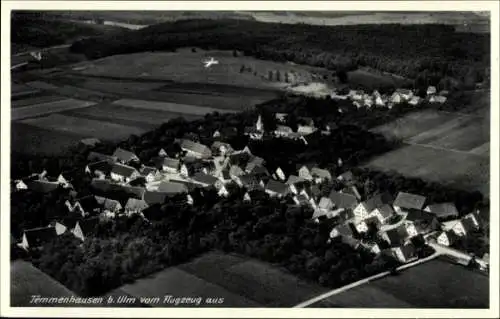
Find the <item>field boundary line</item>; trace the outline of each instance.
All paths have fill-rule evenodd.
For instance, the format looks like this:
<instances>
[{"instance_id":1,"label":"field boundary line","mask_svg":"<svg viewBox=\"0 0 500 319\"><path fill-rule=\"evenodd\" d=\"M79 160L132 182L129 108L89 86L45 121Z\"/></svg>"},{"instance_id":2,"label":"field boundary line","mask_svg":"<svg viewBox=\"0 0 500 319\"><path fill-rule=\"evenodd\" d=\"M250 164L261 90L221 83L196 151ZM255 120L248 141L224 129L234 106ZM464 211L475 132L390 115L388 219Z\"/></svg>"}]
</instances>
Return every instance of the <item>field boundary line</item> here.
<instances>
[{"instance_id":1,"label":"field boundary line","mask_svg":"<svg viewBox=\"0 0 500 319\"><path fill-rule=\"evenodd\" d=\"M470 151L464 151L453 149L446 148L438 146L433 145L416 143L406 141L403 143L410 145L422 146L423 147L429 148L446 151L463 154L476 156L481 157L487 157L487 156L475 153L471 153ZM480 145L483 146L484 144Z\"/></svg>"},{"instance_id":2,"label":"field boundary line","mask_svg":"<svg viewBox=\"0 0 500 319\"><path fill-rule=\"evenodd\" d=\"M293 308L304 308L337 294L342 292L372 281L378 279L382 278L390 274L390 271L386 271L372 276L347 285L333 290L329 292L325 293L313 298L309 299L294 306ZM425 258L421 259L415 261L401 266L397 268L398 271L406 269L424 263L433 259L437 258L441 253L436 252L433 254Z\"/></svg>"}]
</instances>

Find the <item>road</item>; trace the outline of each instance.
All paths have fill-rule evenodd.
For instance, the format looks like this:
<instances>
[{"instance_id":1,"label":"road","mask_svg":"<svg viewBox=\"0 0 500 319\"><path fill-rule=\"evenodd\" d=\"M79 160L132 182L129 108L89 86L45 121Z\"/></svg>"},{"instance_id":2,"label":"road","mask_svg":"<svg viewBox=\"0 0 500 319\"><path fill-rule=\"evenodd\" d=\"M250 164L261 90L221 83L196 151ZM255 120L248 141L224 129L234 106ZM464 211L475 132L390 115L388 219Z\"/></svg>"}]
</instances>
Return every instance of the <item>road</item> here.
<instances>
[{"instance_id":1,"label":"road","mask_svg":"<svg viewBox=\"0 0 500 319\"><path fill-rule=\"evenodd\" d=\"M386 271L361 280L331 291L320 295L300 303L293 307L296 308L302 308L307 307L320 301L345 291L377 279L390 275L391 271ZM415 261L401 266L397 268L398 271L406 269L423 263L431 260L438 257L441 253L436 251L435 253L425 258L421 259Z\"/></svg>"}]
</instances>

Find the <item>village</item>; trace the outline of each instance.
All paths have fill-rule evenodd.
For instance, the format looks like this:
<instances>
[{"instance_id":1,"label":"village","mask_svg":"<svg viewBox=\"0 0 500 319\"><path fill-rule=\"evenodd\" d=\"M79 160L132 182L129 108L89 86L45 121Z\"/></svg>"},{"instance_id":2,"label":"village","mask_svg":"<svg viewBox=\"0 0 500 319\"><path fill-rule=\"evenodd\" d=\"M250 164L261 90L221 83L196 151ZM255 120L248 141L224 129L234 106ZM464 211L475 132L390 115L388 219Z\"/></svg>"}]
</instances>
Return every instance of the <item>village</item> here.
<instances>
[{"instance_id":1,"label":"village","mask_svg":"<svg viewBox=\"0 0 500 319\"><path fill-rule=\"evenodd\" d=\"M93 195L81 197L73 191L71 200L64 202L69 213L76 214L79 218L70 220L58 217L45 227L24 230L21 241L17 245L26 251L37 250L45 243L67 232L71 232L75 237L83 241L90 236L99 220L136 215L151 221L156 217L150 214L150 208L169 200L172 195L184 195L186 204L193 205L195 200L191 194L194 190L215 189L219 197L227 197L234 188L244 189L243 201L251 202L254 191L264 191L268 196L284 199L291 205L305 205L315 211L310 218L317 223L327 220L336 219L336 225L330 232L330 241L337 237L355 249L365 249L376 255L385 254L404 264L418 259L412 239L419 236L438 253L449 256L466 266L473 258L483 271L489 268L487 254L478 258L450 247L456 240L481 227L481 211L471 212L460 218L454 202L436 203L428 202L424 194L407 193L402 188L394 199L388 193L378 193L370 198L363 197L355 185L355 176L348 170L336 177L328 170L309 163L297 166L295 172L284 172L280 167L270 170L264 159L253 154L249 146L235 151L230 144L220 141L226 131L217 130L212 133L215 142L209 146L184 138L175 140L179 151L169 155L162 147L150 161L142 163L137 155L130 151L118 147L112 155L90 151L87 166L80 168L92 178L91 188L97 192ZM245 133L251 140L260 140L265 136L301 140L307 145L307 137L318 130L311 118L303 118L296 132L286 125L287 113L275 113L276 120L280 123L274 132L266 132L260 115L254 126L245 128ZM27 189L37 192L48 193L60 187L72 189L71 180L62 173L52 178L44 171L26 178L13 181L13 191L20 192ZM334 98L350 99L356 107L386 106L390 108L393 103L420 101L410 90L397 90L389 101L375 92L371 96L359 91L351 91L346 95L333 95ZM435 87L428 87L428 101L441 103L447 99L442 91L438 96ZM334 182L342 184L341 190L332 189L328 196L321 196L320 185ZM131 194L126 203L106 194L121 191ZM335 124L328 124L320 134L331 134ZM99 140L90 138L81 142L91 146L98 144ZM381 248L375 237L384 239L385 243ZM342 167L342 158L336 158L337 165Z\"/></svg>"}]
</instances>

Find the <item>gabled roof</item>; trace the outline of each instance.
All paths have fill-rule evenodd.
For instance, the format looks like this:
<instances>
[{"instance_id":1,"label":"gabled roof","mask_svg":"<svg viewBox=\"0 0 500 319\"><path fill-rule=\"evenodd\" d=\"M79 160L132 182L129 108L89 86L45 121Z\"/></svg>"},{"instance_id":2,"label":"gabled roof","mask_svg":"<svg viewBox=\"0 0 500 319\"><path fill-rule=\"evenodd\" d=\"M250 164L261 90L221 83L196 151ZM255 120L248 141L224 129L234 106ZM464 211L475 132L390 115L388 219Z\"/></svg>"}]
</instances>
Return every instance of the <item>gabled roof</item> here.
<instances>
[{"instance_id":1,"label":"gabled roof","mask_svg":"<svg viewBox=\"0 0 500 319\"><path fill-rule=\"evenodd\" d=\"M105 174L108 175L111 171L113 166L110 164L108 160L102 160L102 161L91 163L87 165L89 169L91 172L100 171Z\"/></svg>"},{"instance_id":2,"label":"gabled roof","mask_svg":"<svg viewBox=\"0 0 500 319\"><path fill-rule=\"evenodd\" d=\"M322 197L319 202L318 206L320 209L324 209L328 210L333 208L334 206L334 205L330 198L326 197Z\"/></svg>"},{"instance_id":3,"label":"gabled roof","mask_svg":"<svg viewBox=\"0 0 500 319\"><path fill-rule=\"evenodd\" d=\"M315 167L311 169L311 174L314 178L315 176L317 177L331 179L332 177L329 171L325 169L322 169Z\"/></svg>"},{"instance_id":4,"label":"gabled roof","mask_svg":"<svg viewBox=\"0 0 500 319\"><path fill-rule=\"evenodd\" d=\"M475 224L471 218L465 218L465 217L461 219L461 222L466 232L472 231L472 230L476 229L476 225Z\"/></svg>"},{"instance_id":5,"label":"gabled roof","mask_svg":"<svg viewBox=\"0 0 500 319\"><path fill-rule=\"evenodd\" d=\"M270 179L266 185L265 187L267 191L268 190L279 194L283 194L286 193L288 189L288 185L287 185L284 183L274 180Z\"/></svg>"},{"instance_id":6,"label":"gabled roof","mask_svg":"<svg viewBox=\"0 0 500 319\"><path fill-rule=\"evenodd\" d=\"M153 159L153 161L156 167L159 169L163 168L163 166L165 166L172 169L178 169L180 164L180 163L179 159L172 158L168 157L157 157Z\"/></svg>"},{"instance_id":7,"label":"gabled roof","mask_svg":"<svg viewBox=\"0 0 500 319\"><path fill-rule=\"evenodd\" d=\"M236 165L231 165L229 171L230 175L235 176L239 176L244 175L244 172L242 168Z\"/></svg>"},{"instance_id":8,"label":"gabled roof","mask_svg":"<svg viewBox=\"0 0 500 319\"><path fill-rule=\"evenodd\" d=\"M161 192L169 194L186 193L188 192L186 185L179 183L167 181L164 181L160 183L158 187L158 191Z\"/></svg>"},{"instance_id":9,"label":"gabled roof","mask_svg":"<svg viewBox=\"0 0 500 319\"><path fill-rule=\"evenodd\" d=\"M357 204L358 202L355 196L354 195L337 192L333 189L331 193L330 191L329 197L336 207L350 209L354 208Z\"/></svg>"},{"instance_id":10,"label":"gabled roof","mask_svg":"<svg viewBox=\"0 0 500 319\"><path fill-rule=\"evenodd\" d=\"M59 182L50 182L39 180L33 180L35 181L30 181L26 183L27 187L34 192L45 193L51 192L57 190L59 186Z\"/></svg>"},{"instance_id":11,"label":"gabled roof","mask_svg":"<svg viewBox=\"0 0 500 319\"><path fill-rule=\"evenodd\" d=\"M406 226L402 224L394 228L390 229L385 232L389 239L391 245L396 245L404 243L405 240L409 235L406 229Z\"/></svg>"},{"instance_id":12,"label":"gabled roof","mask_svg":"<svg viewBox=\"0 0 500 319\"><path fill-rule=\"evenodd\" d=\"M452 244L458 240L459 238L460 237L451 230L449 230L441 232L438 236L439 237L444 234L448 239L451 245Z\"/></svg>"},{"instance_id":13,"label":"gabled roof","mask_svg":"<svg viewBox=\"0 0 500 319\"><path fill-rule=\"evenodd\" d=\"M407 209L423 209L426 199L426 197L419 195L403 192L399 192L393 204L395 206L396 206Z\"/></svg>"},{"instance_id":14,"label":"gabled roof","mask_svg":"<svg viewBox=\"0 0 500 319\"><path fill-rule=\"evenodd\" d=\"M165 201L171 194L162 192L152 191L146 191L144 194L144 201L148 204L146 205L151 206L155 204L163 204Z\"/></svg>"},{"instance_id":15,"label":"gabled roof","mask_svg":"<svg viewBox=\"0 0 500 319\"><path fill-rule=\"evenodd\" d=\"M428 205L425 209L434 214L439 218L455 217L459 215L458 211L454 203L449 202L447 203L439 203Z\"/></svg>"},{"instance_id":16,"label":"gabled roof","mask_svg":"<svg viewBox=\"0 0 500 319\"><path fill-rule=\"evenodd\" d=\"M136 160L138 160L138 157L132 152L125 150L121 148L117 148L113 154L114 157L121 161L128 162Z\"/></svg>"},{"instance_id":17,"label":"gabled roof","mask_svg":"<svg viewBox=\"0 0 500 319\"><path fill-rule=\"evenodd\" d=\"M400 249L400 250L406 260L415 257L416 253L416 249L414 245L412 244L407 244L398 248Z\"/></svg>"},{"instance_id":18,"label":"gabled roof","mask_svg":"<svg viewBox=\"0 0 500 319\"><path fill-rule=\"evenodd\" d=\"M119 201L108 198L97 196L95 196L95 198L99 204L103 206L103 209L113 211L118 209L122 206L121 205Z\"/></svg>"},{"instance_id":19,"label":"gabled roof","mask_svg":"<svg viewBox=\"0 0 500 319\"><path fill-rule=\"evenodd\" d=\"M195 181L199 183L204 184L213 185L217 183L218 179L215 177L211 175L205 174L201 172L198 172L191 178Z\"/></svg>"},{"instance_id":20,"label":"gabled roof","mask_svg":"<svg viewBox=\"0 0 500 319\"><path fill-rule=\"evenodd\" d=\"M275 131L280 132L288 133L292 133L293 131L289 126L279 125L277 125Z\"/></svg>"},{"instance_id":21,"label":"gabled roof","mask_svg":"<svg viewBox=\"0 0 500 319\"><path fill-rule=\"evenodd\" d=\"M253 175L243 175L239 177L239 178L243 186L247 188L252 189L258 187L259 183L259 180Z\"/></svg>"},{"instance_id":22,"label":"gabled roof","mask_svg":"<svg viewBox=\"0 0 500 319\"><path fill-rule=\"evenodd\" d=\"M115 163L112 168L111 173L119 175L125 177L130 177L135 173L138 171L133 167L125 165L119 164L120 163Z\"/></svg>"},{"instance_id":23,"label":"gabled roof","mask_svg":"<svg viewBox=\"0 0 500 319\"><path fill-rule=\"evenodd\" d=\"M256 165L258 166L254 166L251 170L247 170L248 173L254 175L269 175L267 168L262 165Z\"/></svg>"},{"instance_id":24,"label":"gabled roof","mask_svg":"<svg viewBox=\"0 0 500 319\"><path fill-rule=\"evenodd\" d=\"M142 176L146 176L150 174L155 174L157 170L155 167L154 167L145 166L141 168L139 172Z\"/></svg>"},{"instance_id":25,"label":"gabled roof","mask_svg":"<svg viewBox=\"0 0 500 319\"><path fill-rule=\"evenodd\" d=\"M294 175L290 175L287 181L286 180L286 184L291 185L298 183L304 182L306 180L298 176Z\"/></svg>"},{"instance_id":26,"label":"gabled roof","mask_svg":"<svg viewBox=\"0 0 500 319\"><path fill-rule=\"evenodd\" d=\"M378 194L361 203L365 208L368 212L370 212L377 208L384 206L384 204L388 204L385 202L384 202L382 194Z\"/></svg>"},{"instance_id":27,"label":"gabled roof","mask_svg":"<svg viewBox=\"0 0 500 319\"><path fill-rule=\"evenodd\" d=\"M344 193L353 195L359 200L361 200L361 195L358 189L355 185L351 185L344 187L341 192Z\"/></svg>"},{"instance_id":28,"label":"gabled roof","mask_svg":"<svg viewBox=\"0 0 500 319\"><path fill-rule=\"evenodd\" d=\"M379 219L375 216L371 216L371 217L366 218L363 220L368 226L371 223L375 224L377 227L380 226L381 223Z\"/></svg>"},{"instance_id":29,"label":"gabled roof","mask_svg":"<svg viewBox=\"0 0 500 319\"><path fill-rule=\"evenodd\" d=\"M42 245L48 242L57 237L57 235L56 231L54 227L39 227L41 228L37 228L29 229L24 231L24 235L26 235L26 238L30 247L37 247Z\"/></svg>"},{"instance_id":30,"label":"gabled roof","mask_svg":"<svg viewBox=\"0 0 500 319\"><path fill-rule=\"evenodd\" d=\"M352 182L354 180L354 176L352 172L350 171L346 171L338 176L337 179L347 182Z\"/></svg>"},{"instance_id":31,"label":"gabled roof","mask_svg":"<svg viewBox=\"0 0 500 319\"><path fill-rule=\"evenodd\" d=\"M415 221L422 221L431 222L437 217L433 214L429 213L422 210L414 209L409 209L407 212L406 220L414 222Z\"/></svg>"},{"instance_id":32,"label":"gabled roof","mask_svg":"<svg viewBox=\"0 0 500 319\"><path fill-rule=\"evenodd\" d=\"M141 199L129 198L125 206L125 210L141 211L146 208L148 207L148 205L145 201Z\"/></svg>"},{"instance_id":33,"label":"gabled roof","mask_svg":"<svg viewBox=\"0 0 500 319\"><path fill-rule=\"evenodd\" d=\"M387 204L383 204L382 206L378 207L377 208L380 213L383 216L381 217L387 218L391 216L395 213L394 210L392 206Z\"/></svg>"},{"instance_id":34,"label":"gabled roof","mask_svg":"<svg viewBox=\"0 0 500 319\"><path fill-rule=\"evenodd\" d=\"M186 150L195 153L202 154L207 156L211 156L211 151L207 146L190 140L185 139L181 139L183 140L180 140L180 145L183 150Z\"/></svg>"}]
</instances>

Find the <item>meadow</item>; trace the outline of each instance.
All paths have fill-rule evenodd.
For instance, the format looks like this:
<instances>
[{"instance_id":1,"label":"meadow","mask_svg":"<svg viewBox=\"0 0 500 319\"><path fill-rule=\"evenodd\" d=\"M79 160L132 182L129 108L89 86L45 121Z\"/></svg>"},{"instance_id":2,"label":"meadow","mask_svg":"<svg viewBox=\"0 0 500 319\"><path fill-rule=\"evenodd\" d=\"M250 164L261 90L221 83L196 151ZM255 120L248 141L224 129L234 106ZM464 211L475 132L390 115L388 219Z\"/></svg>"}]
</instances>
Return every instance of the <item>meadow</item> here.
<instances>
[{"instance_id":1,"label":"meadow","mask_svg":"<svg viewBox=\"0 0 500 319\"><path fill-rule=\"evenodd\" d=\"M224 303L211 306L236 307L290 307L302 301L325 291L322 287L300 281L294 276L274 266L237 255L218 252L210 252L187 263L165 269L152 276L138 280L131 284L125 285L111 292L115 294L122 291L129 295L140 297L144 296L161 298L166 295L181 296L195 296L224 298ZM154 306L164 307L169 305L159 304ZM206 307L211 305L201 304Z\"/></svg>"},{"instance_id":2,"label":"meadow","mask_svg":"<svg viewBox=\"0 0 500 319\"><path fill-rule=\"evenodd\" d=\"M395 276L388 276L330 297L310 307L334 307L407 308L488 308L489 300L489 280L487 276L467 269L460 265L449 263L439 258L405 270Z\"/></svg>"},{"instance_id":3,"label":"meadow","mask_svg":"<svg viewBox=\"0 0 500 319\"><path fill-rule=\"evenodd\" d=\"M382 73L369 70L365 69L358 69L347 73L349 85L356 89L358 87L366 90L371 91L379 89L382 87L388 87L399 88L412 82L404 78Z\"/></svg>"},{"instance_id":4,"label":"meadow","mask_svg":"<svg viewBox=\"0 0 500 319\"><path fill-rule=\"evenodd\" d=\"M59 112L67 110L87 107L95 104L94 102L71 99L63 99L65 100L54 101L45 103L28 105L23 107L13 108L11 111L11 120L19 120L27 118L34 117Z\"/></svg>"},{"instance_id":5,"label":"meadow","mask_svg":"<svg viewBox=\"0 0 500 319\"><path fill-rule=\"evenodd\" d=\"M180 104L168 102L150 101L142 100L126 99L122 99L113 102L113 104L125 106L133 108L140 109L159 111L163 111L179 113L184 113L192 115L198 115L202 116L208 113L216 112L223 113L227 113L236 112L237 110L220 109L207 107L201 107L194 105L184 104Z\"/></svg>"}]
</instances>

